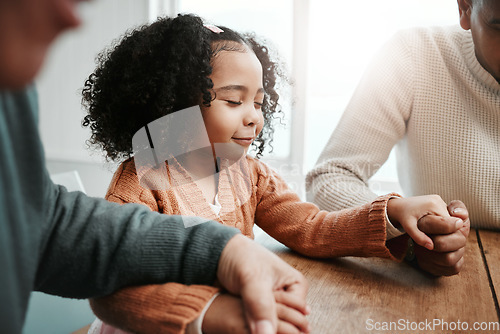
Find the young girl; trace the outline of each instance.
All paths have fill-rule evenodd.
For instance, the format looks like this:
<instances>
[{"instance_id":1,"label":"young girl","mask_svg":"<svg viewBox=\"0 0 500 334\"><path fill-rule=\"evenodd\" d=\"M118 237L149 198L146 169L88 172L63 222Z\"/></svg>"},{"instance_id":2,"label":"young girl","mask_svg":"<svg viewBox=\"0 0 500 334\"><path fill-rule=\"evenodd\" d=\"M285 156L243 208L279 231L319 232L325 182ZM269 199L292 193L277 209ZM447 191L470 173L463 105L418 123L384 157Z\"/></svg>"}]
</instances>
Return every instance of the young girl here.
<instances>
[{"instance_id":1,"label":"young girl","mask_svg":"<svg viewBox=\"0 0 500 334\"><path fill-rule=\"evenodd\" d=\"M267 48L251 36L244 36L224 27L206 26L200 18L192 15L180 15L175 18L166 18L128 33L117 45L100 56L98 68L88 79L83 90L83 101L89 112L82 123L93 131L90 143L102 147L109 159L122 162L115 174L106 196L108 200L120 203L136 202L146 205L152 210L171 215L196 215L238 228L249 237L253 237L252 228L255 223L273 237L297 252L312 257L375 256L401 260L405 253L408 237L394 227L403 228L418 244L433 249L432 239L418 230L416 222L425 215L435 215L437 219L447 219L461 227L463 220L449 216L445 203L435 196L403 199L397 194L382 196L361 207L332 213L321 211L313 204L302 202L278 174L261 161L245 155L247 150L253 144L258 159L272 140L273 120L281 113L276 88L278 80L284 79L280 66L272 58ZM182 333L193 330L205 333L245 332L240 299L226 293L215 286L189 286L169 284L127 288L107 297L91 301L92 308L101 319L134 332ZM304 315L308 312L276 294L279 305L279 333L309 332ZM103 333L111 328L105 325L100 329ZM96 321L94 329L102 325Z\"/></svg>"}]
</instances>

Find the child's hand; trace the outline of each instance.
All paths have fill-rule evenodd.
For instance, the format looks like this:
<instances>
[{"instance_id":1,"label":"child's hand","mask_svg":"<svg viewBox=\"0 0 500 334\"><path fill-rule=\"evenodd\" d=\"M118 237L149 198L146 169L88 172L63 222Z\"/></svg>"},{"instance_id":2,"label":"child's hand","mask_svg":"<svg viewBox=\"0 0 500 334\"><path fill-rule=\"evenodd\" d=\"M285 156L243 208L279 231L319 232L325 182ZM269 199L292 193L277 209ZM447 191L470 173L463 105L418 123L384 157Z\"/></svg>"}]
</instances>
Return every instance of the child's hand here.
<instances>
[{"instance_id":1,"label":"child's hand","mask_svg":"<svg viewBox=\"0 0 500 334\"><path fill-rule=\"evenodd\" d=\"M389 200L387 207L387 214L392 224L396 226L401 225L415 243L429 250L434 250L434 243L432 239L418 228L418 224L419 220L427 216L430 218L441 221L448 226L450 230L456 231L464 226L464 222L461 218L451 217L448 211L446 203L437 195L428 195L426 196L421 196L405 198L394 198Z\"/></svg>"},{"instance_id":2,"label":"child's hand","mask_svg":"<svg viewBox=\"0 0 500 334\"><path fill-rule=\"evenodd\" d=\"M215 298L205 314L202 325L202 330L204 334L218 333L222 334L229 333L250 333L248 325L246 322L241 298L228 294L221 293L220 295Z\"/></svg>"},{"instance_id":3,"label":"child's hand","mask_svg":"<svg viewBox=\"0 0 500 334\"><path fill-rule=\"evenodd\" d=\"M282 290L274 292L274 295L277 303L278 325L278 334L299 333L310 333L310 327L306 318L306 315L310 314L310 308L302 302L302 300L293 295Z\"/></svg>"},{"instance_id":4,"label":"child's hand","mask_svg":"<svg viewBox=\"0 0 500 334\"><path fill-rule=\"evenodd\" d=\"M246 320L241 298L226 293L217 296L207 311L203 320L202 329L204 334L247 333L251 333ZM291 333L292 334L309 333L309 326L305 315L309 313L305 305L301 305L300 301L296 300L288 294L279 292L273 293L277 302L278 326L278 333L285 334Z\"/></svg>"}]
</instances>

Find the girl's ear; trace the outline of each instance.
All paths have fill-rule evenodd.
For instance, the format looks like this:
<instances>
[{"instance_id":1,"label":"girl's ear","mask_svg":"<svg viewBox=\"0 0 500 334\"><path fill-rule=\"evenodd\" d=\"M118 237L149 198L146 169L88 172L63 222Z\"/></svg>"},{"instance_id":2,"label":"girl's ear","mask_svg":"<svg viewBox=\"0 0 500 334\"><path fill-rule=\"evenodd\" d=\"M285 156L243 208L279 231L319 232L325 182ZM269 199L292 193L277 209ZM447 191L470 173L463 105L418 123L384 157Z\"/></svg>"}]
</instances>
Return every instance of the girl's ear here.
<instances>
[{"instance_id":1,"label":"girl's ear","mask_svg":"<svg viewBox=\"0 0 500 334\"><path fill-rule=\"evenodd\" d=\"M471 26L471 19L472 5L471 0L457 0L459 9L460 23L461 27L465 30L470 30Z\"/></svg>"}]
</instances>

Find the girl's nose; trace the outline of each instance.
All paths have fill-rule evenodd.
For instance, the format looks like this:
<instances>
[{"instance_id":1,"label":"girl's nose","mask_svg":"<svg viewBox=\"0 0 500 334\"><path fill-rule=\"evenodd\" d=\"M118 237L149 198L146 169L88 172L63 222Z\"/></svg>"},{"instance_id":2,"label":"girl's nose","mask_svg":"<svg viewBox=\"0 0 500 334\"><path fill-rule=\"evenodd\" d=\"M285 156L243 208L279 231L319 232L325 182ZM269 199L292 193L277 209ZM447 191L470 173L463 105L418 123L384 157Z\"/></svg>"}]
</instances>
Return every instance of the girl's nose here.
<instances>
[{"instance_id":1,"label":"girl's nose","mask_svg":"<svg viewBox=\"0 0 500 334\"><path fill-rule=\"evenodd\" d=\"M261 115L262 113L260 109L256 109L255 106L252 106L247 109L244 120L244 124L247 126L253 126L259 124L261 119Z\"/></svg>"}]
</instances>

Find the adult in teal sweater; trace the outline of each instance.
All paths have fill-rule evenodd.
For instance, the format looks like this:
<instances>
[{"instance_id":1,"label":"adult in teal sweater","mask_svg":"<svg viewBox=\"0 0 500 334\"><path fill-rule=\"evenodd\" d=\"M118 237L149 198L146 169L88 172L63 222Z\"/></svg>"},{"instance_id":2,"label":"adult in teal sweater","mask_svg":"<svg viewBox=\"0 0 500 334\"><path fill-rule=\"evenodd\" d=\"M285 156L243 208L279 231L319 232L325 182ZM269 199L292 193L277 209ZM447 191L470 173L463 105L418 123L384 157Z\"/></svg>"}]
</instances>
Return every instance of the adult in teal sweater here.
<instances>
[{"instance_id":1,"label":"adult in teal sweater","mask_svg":"<svg viewBox=\"0 0 500 334\"><path fill-rule=\"evenodd\" d=\"M0 333L21 333L30 293L35 290L66 297L83 298L102 296L128 285L172 281L187 283L212 284L217 279L230 291L243 296L253 333L273 333L276 327L276 313L272 290L287 288L304 310L307 286L302 275L269 252L237 233L237 230L210 221L187 229L180 218L153 213L139 205L116 205L101 199L90 198L79 192L67 192L65 188L52 183L45 167L44 155L37 127L37 97L34 88L29 85L40 68L49 45L59 32L66 28L78 25L73 0L0 0L0 269Z\"/></svg>"}]
</instances>

